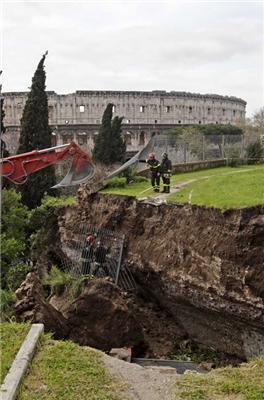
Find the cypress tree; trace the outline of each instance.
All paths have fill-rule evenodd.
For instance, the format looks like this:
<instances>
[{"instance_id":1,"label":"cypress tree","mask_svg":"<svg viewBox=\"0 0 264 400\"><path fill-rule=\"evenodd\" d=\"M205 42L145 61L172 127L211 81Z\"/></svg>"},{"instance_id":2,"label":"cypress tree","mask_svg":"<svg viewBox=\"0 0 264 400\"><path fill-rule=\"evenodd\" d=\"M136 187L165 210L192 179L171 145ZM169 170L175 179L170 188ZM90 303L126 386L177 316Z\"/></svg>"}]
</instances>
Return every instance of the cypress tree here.
<instances>
[{"instance_id":1,"label":"cypress tree","mask_svg":"<svg viewBox=\"0 0 264 400\"><path fill-rule=\"evenodd\" d=\"M121 129L123 117L115 117L112 121L113 109L113 104L109 103L106 108L103 115L102 119L102 123L99 130L99 133L95 141L95 144L93 152L93 156L94 160L102 163L108 165L118 161L122 161L123 160L126 148L121 136L122 129Z\"/></svg>"},{"instance_id":2,"label":"cypress tree","mask_svg":"<svg viewBox=\"0 0 264 400\"><path fill-rule=\"evenodd\" d=\"M119 117L117 116L113 119L112 123L111 132L111 144L110 142L111 148L111 161L114 162L123 162L126 150L126 146L123 140L121 135L122 131L122 125L123 117Z\"/></svg>"},{"instance_id":3,"label":"cypress tree","mask_svg":"<svg viewBox=\"0 0 264 400\"><path fill-rule=\"evenodd\" d=\"M45 89L46 74L44 68L44 64L47 53L47 51L42 57L33 76L31 88L23 112L21 123L21 132L19 142L18 154L27 152L33 150L38 150L51 147L51 130L48 123L48 101ZM22 202L30 208L34 208L39 205L45 193L53 194L55 192L49 189L55 184L55 168L52 166L28 176L25 184L21 185Z\"/></svg>"}]
</instances>

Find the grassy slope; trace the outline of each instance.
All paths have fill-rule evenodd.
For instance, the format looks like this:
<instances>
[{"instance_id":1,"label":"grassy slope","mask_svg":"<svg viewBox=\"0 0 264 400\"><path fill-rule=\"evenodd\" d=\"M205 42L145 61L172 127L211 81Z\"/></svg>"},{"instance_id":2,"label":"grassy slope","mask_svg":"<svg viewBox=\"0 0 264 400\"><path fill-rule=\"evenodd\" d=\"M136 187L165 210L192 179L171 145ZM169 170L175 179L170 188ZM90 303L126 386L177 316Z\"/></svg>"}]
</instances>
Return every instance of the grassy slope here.
<instances>
[{"instance_id":1,"label":"grassy slope","mask_svg":"<svg viewBox=\"0 0 264 400\"><path fill-rule=\"evenodd\" d=\"M179 192L168 197L169 201L184 203L188 202L190 191L193 190L192 195L192 204L201 204L224 208L250 206L264 203L264 187L263 183L264 175L264 165L251 165L249 166L243 166L235 168L229 167L224 167L186 173L181 173L173 175L171 181L173 185L193 179L197 179L206 177L210 177L209 179L196 182L189 184ZM103 190L103 193L109 193L125 195L131 195L140 198L147 196L153 196L153 192L148 182L140 182L142 183L131 184L124 188L111 188ZM238 173L239 170L244 170L244 172ZM197 189L201 187L200 191Z\"/></svg>"},{"instance_id":2,"label":"grassy slope","mask_svg":"<svg viewBox=\"0 0 264 400\"><path fill-rule=\"evenodd\" d=\"M12 323L6 323L0 323L0 332L1 354L1 384L2 384L7 373L19 349L29 330L29 325L24 324Z\"/></svg>"},{"instance_id":3,"label":"grassy slope","mask_svg":"<svg viewBox=\"0 0 264 400\"><path fill-rule=\"evenodd\" d=\"M190 374L184 375L177 385L177 390L174 399L177 400L228 400L264 400L264 358L260 358L247 363L243 364L238 368L234 368L228 367L213 371L206 375Z\"/></svg>"},{"instance_id":4,"label":"grassy slope","mask_svg":"<svg viewBox=\"0 0 264 400\"><path fill-rule=\"evenodd\" d=\"M74 343L67 341L55 341L51 339L47 335L43 335L39 348L33 360L31 368L28 374L24 380L19 392L18 400L82 400L86 399L93 400L124 400L124 396L121 397L118 393L122 388L121 384L111 375L105 370L100 361L100 352L87 347L82 347Z\"/></svg>"}]
</instances>

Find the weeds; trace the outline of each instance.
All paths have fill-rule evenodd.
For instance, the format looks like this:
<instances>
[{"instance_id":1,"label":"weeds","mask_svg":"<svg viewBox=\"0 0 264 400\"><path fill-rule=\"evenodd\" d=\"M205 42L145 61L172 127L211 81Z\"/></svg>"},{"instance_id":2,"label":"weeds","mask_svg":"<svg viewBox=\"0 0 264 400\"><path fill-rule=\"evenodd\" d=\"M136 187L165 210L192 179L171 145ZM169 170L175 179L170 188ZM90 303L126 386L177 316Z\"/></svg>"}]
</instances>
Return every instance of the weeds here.
<instances>
[{"instance_id":1,"label":"weeds","mask_svg":"<svg viewBox=\"0 0 264 400\"><path fill-rule=\"evenodd\" d=\"M188 341L183 341L175 351L171 354L169 358L175 360L188 361L192 361L196 363L207 362L213 362L217 367L220 363L221 359L219 353L211 349L206 348L202 347L195 343Z\"/></svg>"}]
</instances>

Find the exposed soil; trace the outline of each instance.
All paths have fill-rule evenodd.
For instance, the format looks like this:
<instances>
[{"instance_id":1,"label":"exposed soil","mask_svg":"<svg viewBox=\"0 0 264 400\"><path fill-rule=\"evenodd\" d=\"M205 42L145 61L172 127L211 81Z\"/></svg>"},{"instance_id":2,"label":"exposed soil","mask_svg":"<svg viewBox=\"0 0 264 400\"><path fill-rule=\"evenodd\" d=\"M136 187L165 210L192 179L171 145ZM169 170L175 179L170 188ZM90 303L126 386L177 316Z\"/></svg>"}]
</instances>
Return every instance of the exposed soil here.
<instances>
[{"instance_id":1,"label":"exposed soil","mask_svg":"<svg viewBox=\"0 0 264 400\"><path fill-rule=\"evenodd\" d=\"M145 340L149 349L149 354L162 355L170 351L184 336L228 355L244 359L254 354L264 353L264 306L263 302L264 262L264 207L260 206L244 209L222 212L218 209L194 206L165 205L156 206L137 201L134 197L98 194L89 195L83 188L79 193L79 205L61 211L60 223L61 240L65 243L73 239L72 226L82 223L113 230L118 234L123 233L126 237L126 245L123 261L131 270L140 289L141 296L136 297L134 315L143 327Z\"/></svg>"},{"instance_id":2,"label":"exposed soil","mask_svg":"<svg viewBox=\"0 0 264 400\"><path fill-rule=\"evenodd\" d=\"M157 357L164 357L172 352L182 341L187 339L216 350L226 359L233 361L242 360L255 355L264 354L264 206L238 210L230 210L223 213L217 209L194 206L185 206L161 204L157 206L138 201L133 197L99 194L91 194L83 187L79 192L78 205L66 207L60 211L59 219L60 241L56 244L61 250L61 242L65 246L74 240L74 227L82 223L100 228L107 228L126 237L123 262L132 273L137 284L137 290L131 293L123 292L107 280L89 284L82 295L69 307L63 307L63 303L54 299L52 303L61 313L68 330L66 336L80 343L107 350L112 347L133 347L135 355ZM31 315L25 309L25 316ZM24 319L20 308L19 315Z\"/></svg>"}]
</instances>

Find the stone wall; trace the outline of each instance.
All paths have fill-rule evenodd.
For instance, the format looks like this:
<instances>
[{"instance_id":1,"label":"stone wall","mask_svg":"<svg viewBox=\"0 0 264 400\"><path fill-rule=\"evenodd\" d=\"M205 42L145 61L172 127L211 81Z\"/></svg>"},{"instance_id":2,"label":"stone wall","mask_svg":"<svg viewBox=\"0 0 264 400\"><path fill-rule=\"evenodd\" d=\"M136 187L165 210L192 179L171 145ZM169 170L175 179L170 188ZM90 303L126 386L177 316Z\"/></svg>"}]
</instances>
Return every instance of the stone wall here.
<instances>
[{"instance_id":1,"label":"stone wall","mask_svg":"<svg viewBox=\"0 0 264 400\"><path fill-rule=\"evenodd\" d=\"M68 143L71 137L86 150L91 150L94 144L94 139L98 131L103 113L108 103L114 103L114 115L124 116L123 125L123 131L128 151L136 151L147 142L153 133L159 133L176 125L195 124L207 124L211 123L220 124L234 124L245 117L246 101L235 97L205 94L205 95L173 91L169 92L163 91L142 92L134 91L84 91L61 95L54 92L48 92L49 121L53 130L54 144ZM7 128L6 139L9 150L13 151L18 141L20 122L27 97L27 92L8 92L3 94L4 98L5 124Z\"/></svg>"}]
</instances>

